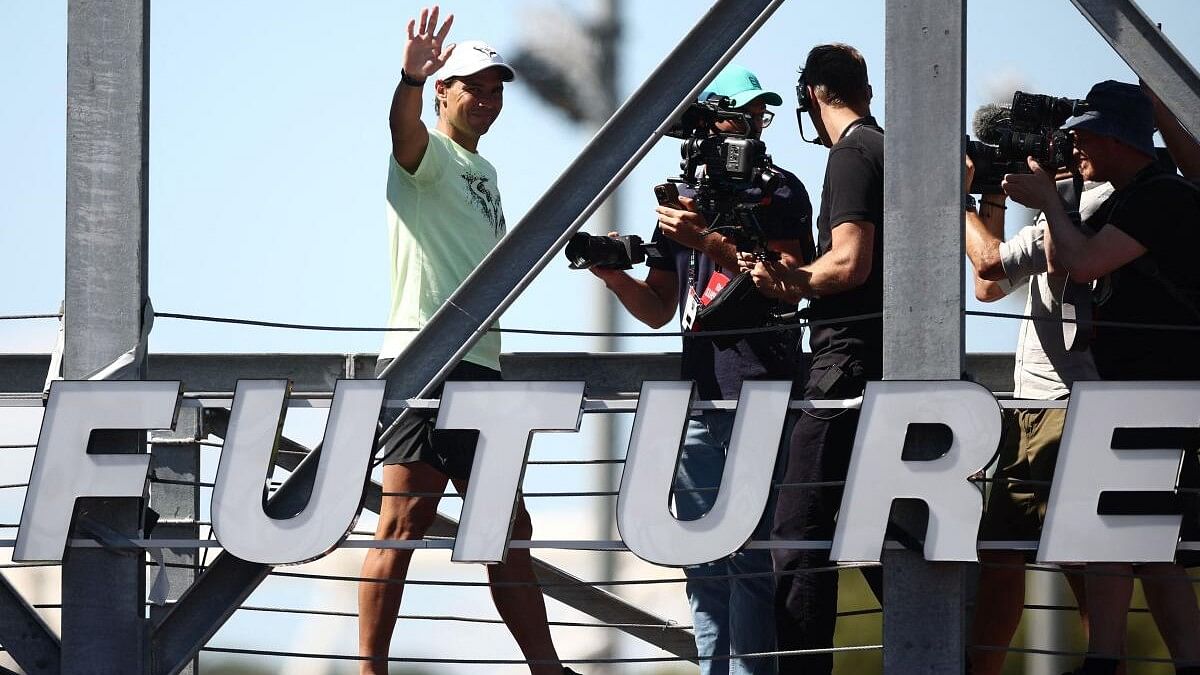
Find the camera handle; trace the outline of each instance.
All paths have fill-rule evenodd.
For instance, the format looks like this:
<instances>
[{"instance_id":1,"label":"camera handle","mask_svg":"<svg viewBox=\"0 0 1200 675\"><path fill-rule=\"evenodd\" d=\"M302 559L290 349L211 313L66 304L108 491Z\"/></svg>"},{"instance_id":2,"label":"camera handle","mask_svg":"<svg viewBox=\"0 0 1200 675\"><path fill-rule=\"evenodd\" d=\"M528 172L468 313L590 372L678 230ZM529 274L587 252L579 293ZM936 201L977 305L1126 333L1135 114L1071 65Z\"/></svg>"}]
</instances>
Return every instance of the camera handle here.
<instances>
[{"instance_id":1,"label":"camera handle","mask_svg":"<svg viewBox=\"0 0 1200 675\"><path fill-rule=\"evenodd\" d=\"M753 253L759 261L775 260L779 258L778 252L768 250L766 237L756 214L758 204L737 204L727 211L717 210L712 223L702 234L720 233L728 235L734 241L738 251ZM728 225L722 224L722 219L732 217L734 222Z\"/></svg>"}]
</instances>

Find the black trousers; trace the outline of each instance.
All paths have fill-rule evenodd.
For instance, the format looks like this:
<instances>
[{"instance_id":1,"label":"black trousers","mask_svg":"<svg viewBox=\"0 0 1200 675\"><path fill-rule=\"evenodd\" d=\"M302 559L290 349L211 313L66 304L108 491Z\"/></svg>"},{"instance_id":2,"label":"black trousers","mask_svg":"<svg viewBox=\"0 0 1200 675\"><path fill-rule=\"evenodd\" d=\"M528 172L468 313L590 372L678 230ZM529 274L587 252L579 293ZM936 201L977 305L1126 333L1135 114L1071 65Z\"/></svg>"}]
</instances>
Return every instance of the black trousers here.
<instances>
[{"instance_id":1,"label":"black trousers","mask_svg":"<svg viewBox=\"0 0 1200 675\"><path fill-rule=\"evenodd\" d=\"M772 536L776 540L832 540L836 517L844 490L842 486L795 487L791 484L845 480L859 416L859 410L816 410L802 412L793 430L783 484L778 491ZM784 651L832 648L837 610L838 573L834 571L810 572L806 570L831 566L827 550L774 549L774 568L778 574L775 607L778 648ZM780 674L830 675L834 661L830 654L782 657L778 660ZM843 381L834 391L808 391L808 398L840 398L862 394L862 381L851 384ZM876 596L882 598L881 575L876 567L863 572ZM815 369L809 385L819 380Z\"/></svg>"}]
</instances>

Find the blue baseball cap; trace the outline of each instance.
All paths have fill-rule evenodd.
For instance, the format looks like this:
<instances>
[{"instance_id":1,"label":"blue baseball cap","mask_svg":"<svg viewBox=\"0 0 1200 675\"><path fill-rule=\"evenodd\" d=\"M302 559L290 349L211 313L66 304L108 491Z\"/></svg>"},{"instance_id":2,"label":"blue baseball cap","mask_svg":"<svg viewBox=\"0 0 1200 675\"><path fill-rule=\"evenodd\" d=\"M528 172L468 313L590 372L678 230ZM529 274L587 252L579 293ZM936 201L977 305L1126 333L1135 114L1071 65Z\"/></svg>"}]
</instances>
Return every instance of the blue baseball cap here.
<instances>
[{"instance_id":1,"label":"blue baseball cap","mask_svg":"<svg viewBox=\"0 0 1200 675\"><path fill-rule=\"evenodd\" d=\"M1157 156L1153 141L1155 126L1152 103L1138 85L1109 80L1094 85L1086 96L1088 110L1065 121L1061 128L1065 130L1084 130L1113 138L1153 158Z\"/></svg>"},{"instance_id":2,"label":"blue baseball cap","mask_svg":"<svg viewBox=\"0 0 1200 675\"><path fill-rule=\"evenodd\" d=\"M703 102L713 95L729 97L734 108L739 108L759 99L770 105L782 105L782 98L777 93L763 89L756 75L747 69L734 64L728 64L699 96L698 100Z\"/></svg>"}]
</instances>

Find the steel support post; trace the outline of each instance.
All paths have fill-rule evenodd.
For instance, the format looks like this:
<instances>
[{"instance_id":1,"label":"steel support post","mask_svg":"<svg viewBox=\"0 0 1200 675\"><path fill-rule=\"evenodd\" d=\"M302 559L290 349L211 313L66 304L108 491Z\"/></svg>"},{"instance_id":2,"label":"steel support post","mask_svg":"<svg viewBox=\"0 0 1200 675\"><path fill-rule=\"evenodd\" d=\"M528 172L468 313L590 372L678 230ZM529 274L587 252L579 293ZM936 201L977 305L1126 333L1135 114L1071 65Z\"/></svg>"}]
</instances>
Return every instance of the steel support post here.
<instances>
[{"instance_id":1,"label":"steel support post","mask_svg":"<svg viewBox=\"0 0 1200 675\"><path fill-rule=\"evenodd\" d=\"M64 376L81 380L134 347L141 336L147 274L148 74L149 0L68 0L65 335ZM68 550L63 569L62 672L131 674L143 672L145 575L144 556L140 551L82 548ZM138 537L142 510L140 498L79 500L73 536L83 536L84 525L131 538ZM90 451L109 453L144 453L144 437L140 433L94 433ZM143 363L126 376L141 377Z\"/></svg>"},{"instance_id":2,"label":"steel support post","mask_svg":"<svg viewBox=\"0 0 1200 675\"><path fill-rule=\"evenodd\" d=\"M1075 6L1139 77L1145 81L1189 131L1194 135L1200 134L1200 76L1194 68L1132 0L1071 0Z\"/></svg>"},{"instance_id":3,"label":"steel support post","mask_svg":"<svg viewBox=\"0 0 1200 675\"><path fill-rule=\"evenodd\" d=\"M886 7L886 94L887 130L884 150L888 169L884 200L884 375L886 379L957 380L962 376L964 356L963 289L963 181L966 0L888 0ZM967 645L965 607L970 567L959 563L927 563L917 551L884 551L884 670L888 675L964 673Z\"/></svg>"},{"instance_id":4,"label":"steel support post","mask_svg":"<svg viewBox=\"0 0 1200 675\"><path fill-rule=\"evenodd\" d=\"M671 118L689 102L783 1L779 0L719 0L599 132L578 157L437 312L400 357L390 365L399 372L389 388L388 398L411 398L430 390L460 359L528 285L661 136ZM271 568L220 554L181 601L155 628L152 649L157 670L170 673L178 671L269 573ZM271 503L276 512L298 512L307 502L320 456L319 449L309 456L274 496Z\"/></svg>"},{"instance_id":5,"label":"steel support post","mask_svg":"<svg viewBox=\"0 0 1200 675\"><path fill-rule=\"evenodd\" d=\"M196 442L207 435L201 423L202 409L198 406L186 406L179 411L175 428L171 432L155 434L152 440L151 476L170 483L152 482L150 488L150 505L159 519L149 536L160 539L200 539L200 474L201 466L200 445ZM153 567L149 581L153 584L159 583L159 577L164 575L168 586L164 606L151 605L150 620L156 620L165 615L171 604L178 600L197 578L199 570L198 549L192 548L162 549L162 560L168 567ZM181 672L190 675L198 671L198 658L194 658Z\"/></svg>"}]
</instances>

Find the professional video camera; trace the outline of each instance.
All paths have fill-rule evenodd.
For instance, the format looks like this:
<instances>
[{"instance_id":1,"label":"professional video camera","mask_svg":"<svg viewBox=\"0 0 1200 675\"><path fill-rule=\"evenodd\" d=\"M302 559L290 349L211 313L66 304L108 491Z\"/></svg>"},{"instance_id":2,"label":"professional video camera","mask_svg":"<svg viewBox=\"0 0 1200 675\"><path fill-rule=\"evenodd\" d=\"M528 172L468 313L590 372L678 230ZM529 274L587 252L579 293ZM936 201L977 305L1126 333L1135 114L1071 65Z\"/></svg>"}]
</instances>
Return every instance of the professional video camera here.
<instances>
[{"instance_id":1,"label":"professional video camera","mask_svg":"<svg viewBox=\"0 0 1200 675\"><path fill-rule=\"evenodd\" d=\"M1016 91L1010 106L986 105L976 111L973 127L978 140L967 139L967 153L975 165L974 179L968 191L973 193L996 194L1001 192L1000 184L1006 173L1029 173L1026 157L1033 156L1042 167L1052 174L1071 166L1073 145L1069 133L1058 128L1070 117L1088 111L1087 101Z\"/></svg>"},{"instance_id":2,"label":"professional video camera","mask_svg":"<svg viewBox=\"0 0 1200 675\"><path fill-rule=\"evenodd\" d=\"M667 184L682 183L693 189L696 208L712 217L708 231L725 233L736 242L739 250L766 254L766 241L755 215L762 199L748 202L744 194L757 186L765 197L771 194L783 177L773 167L764 142L754 137L751 115L733 109L731 98L714 96L705 101L691 104L665 135L681 139L681 175ZM614 269L628 269L658 254L654 248L635 235L612 237L576 233L567 244L565 252L572 269L585 269L592 266ZM659 202L665 205L677 204L675 194L658 194ZM736 131L719 131L716 125L723 121L733 121Z\"/></svg>"},{"instance_id":3,"label":"professional video camera","mask_svg":"<svg viewBox=\"0 0 1200 675\"><path fill-rule=\"evenodd\" d=\"M769 197L783 180L782 174L774 168L764 142L756 137L751 115L733 109L731 98L711 95L707 101L694 103L685 110L679 121L666 132L667 136L681 139L681 177L672 180L686 185L692 189L698 210L712 216L708 231L726 234L735 241L739 250L766 256L766 240L755 214L765 199ZM731 130L719 130L717 124L732 121ZM754 188L758 189L758 198L752 197Z\"/></svg>"},{"instance_id":4,"label":"professional video camera","mask_svg":"<svg viewBox=\"0 0 1200 675\"><path fill-rule=\"evenodd\" d=\"M576 232L568 242L564 252L569 261L571 269L585 269L592 267L627 270L651 257L659 255L657 248L650 244L645 244L640 236L632 235L617 237L597 236L582 232Z\"/></svg>"}]
</instances>

